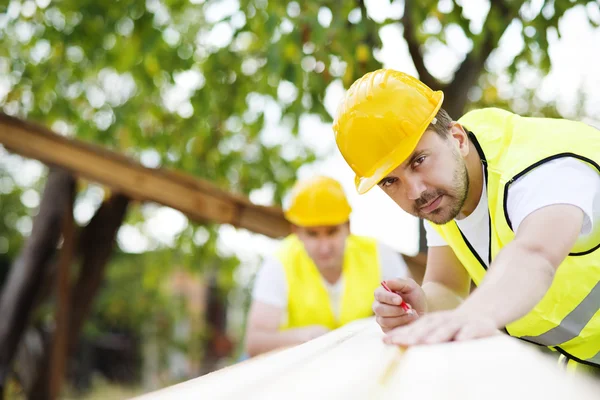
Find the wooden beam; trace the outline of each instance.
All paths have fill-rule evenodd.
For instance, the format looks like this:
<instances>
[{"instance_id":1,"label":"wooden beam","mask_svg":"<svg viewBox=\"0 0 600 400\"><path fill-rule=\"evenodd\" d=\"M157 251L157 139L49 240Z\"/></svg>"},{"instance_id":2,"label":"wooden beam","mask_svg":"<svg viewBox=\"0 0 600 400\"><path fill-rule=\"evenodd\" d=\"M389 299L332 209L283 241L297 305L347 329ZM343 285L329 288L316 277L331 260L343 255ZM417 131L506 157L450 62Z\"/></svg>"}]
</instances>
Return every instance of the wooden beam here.
<instances>
[{"instance_id":1,"label":"wooden beam","mask_svg":"<svg viewBox=\"0 0 600 400\"><path fill-rule=\"evenodd\" d=\"M245 197L229 193L204 180L173 170L147 168L123 155L96 145L57 135L47 128L0 113L0 142L9 150L20 155L38 160L46 164L59 166L79 176L102 184L132 199L143 201L152 201L181 211L191 219L200 222L224 223L276 238L282 237L290 233L290 227L279 207L266 207L253 204ZM418 283L422 280L425 266L425 254L420 254L414 257L403 255L413 276Z\"/></svg>"},{"instance_id":2,"label":"wooden beam","mask_svg":"<svg viewBox=\"0 0 600 400\"><path fill-rule=\"evenodd\" d=\"M127 157L95 145L57 135L47 128L0 113L0 141L8 150L26 157L36 159L46 164L59 166L86 179L100 183L135 200L156 202L181 211L191 219L200 222L212 222L231 225L275 238L287 235L290 229L280 208L255 205L244 197L232 194L218 188L209 182L178 172L162 168L158 169L147 168Z\"/></svg>"},{"instance_id":3,"label":"wooden beam","mask_svg":"<svg viewBox=\"0 0 600 400\"><path fill-rule=\"evenodd\" d=\"M382 340L383 334L373 318L353 322L339 329L301 345L263 355L186 382L139 396L135 400L158 400L169 399L188 400L206 398L217 400L260 399L391 399L503 400L526 399L563 400L567 398L582 400L598 399L599 383L581 374L570 375L556 363L556 359L540 352L537 348L503 334L484 339L425 346L418 346L403 350L396 346L385 345Z\"/></svg>"}]
</instances>

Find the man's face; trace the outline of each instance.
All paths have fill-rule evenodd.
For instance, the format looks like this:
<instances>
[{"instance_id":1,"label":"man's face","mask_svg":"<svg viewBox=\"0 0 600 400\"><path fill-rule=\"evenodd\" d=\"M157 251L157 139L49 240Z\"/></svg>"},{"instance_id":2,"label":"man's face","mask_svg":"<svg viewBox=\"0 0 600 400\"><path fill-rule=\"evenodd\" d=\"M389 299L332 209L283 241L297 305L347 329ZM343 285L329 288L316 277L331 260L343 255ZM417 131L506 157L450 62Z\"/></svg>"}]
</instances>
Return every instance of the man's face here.
<instances>
[{"instance_id":1,"label":"man's face","mask_svg":"<svg viewBox=\"0 0 600 400\"><path fill-rule=\"evenodd\" d=\"M424 133L415 150L408 159L379 182L381 189L405 211L417 217L423 218L438 224L444 224L455 218L462 209L468 194L469 180L466 164L464 158L468 152L468 140L464 130L458 126L454 125L445 138L433 131L429 130ZM465 140L467 144L465 150Z\"/></svg>"},{"instance_id":2,"label":"man's face","mask_svg":"<svg viewBox=\"0 0 600 400\"><path fill-rule=\"evenodd\" d=\"M345 223L339 225L329 226L307 227L294 227L294 230L298 237L303 243L308 254L319 269L323 270L340 268L343 264L346 239L350 233L349 224Z\"/></svg>"}]
</instances>

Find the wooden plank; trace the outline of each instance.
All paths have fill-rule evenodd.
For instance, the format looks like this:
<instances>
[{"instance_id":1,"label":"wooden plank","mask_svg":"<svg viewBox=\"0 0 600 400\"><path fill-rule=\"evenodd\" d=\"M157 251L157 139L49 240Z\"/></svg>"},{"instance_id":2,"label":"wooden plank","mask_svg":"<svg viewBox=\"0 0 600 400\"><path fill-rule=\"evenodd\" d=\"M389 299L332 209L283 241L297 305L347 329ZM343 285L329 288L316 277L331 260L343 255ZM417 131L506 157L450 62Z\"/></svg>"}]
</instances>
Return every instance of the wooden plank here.
<instances>
[{"instance_id":1,"label":"wooden plank","mask_svg":"<svg viewBox=\"0 0 600 400\"><path fill-rule=\"evenodd\" d=\"M335 331L335 335L328 334L307 343L287 349L270 352L192 380L142 396L139 400L156 400L174 398L208 398L216 400L223 399L245 398L250 391L264 385L271 384L280 373L290 373L304 364L318 358L340 343L362 332L365 328L360 320L349 324ZM231 382L237 382L233 386Z\"/></svg>"},{"instance_id":2,"label":"wooden plank","mask_svg":"<svg viewBox=\"0 0 600 400\"><path fill-rule=\"evenodd\" d=\"M396 347L383 344L381 331L371 317L348 325L305 344L259 357L190 381L141 396L137 400L188 399L206 398L217 399L308 399L312 398L377 399L453 399L462 400L489 399L507 400L526 399L563 400L568 397L583 400L597 399L600 388L599 383L578 375L568 375L552 358L517 340L504 335L479 340L430 346L417 346L404 351Z\"/></svg>"},{"instance_id":3,"label":"wooden plank","mask_svg":"<svg viewBox=\"0 0 600 400\"><path fill-rule=\"evenodd\" d=\"M181 211L191 219L201 222L212 222L228 224L272 237L283 237L289 233L289 225L285 220L280 208L255 205L244 197L232 194L218 188L209 182L171 170L147 168L122 155L92 144L73 139L69 139L56 134L44 127L27 122L0 113L0 142L9 150L26 157L37 159L46 164L59 166L87 179L100 183L133 199L153 201Z\"/></svg>"},{"instance_id":4,"label":"wooden plank","mask_svg":"<svg viewBox=\"0 0 600 400\"><path fill-rule=\"evenodd\" d=\"M530 399L561 400L570 399L587 400L598 399L600 394L600 385L598 381L582 374L571 375L558 365L556 359L540 352L539 348L505 335L477 340L419 347L409 350L389 378L382 398L393 396L406 399L412 399L503 400Z\"/></svg>"},{"instance_id":5,"label":"wooden plank","mask_svg":"<svg viewBox=\"0 0 600 400\"><path fill-rule=\"evenodd\" d=\"M20 155L38 160L46 164L59 166L91 181L98 182L135 200L155 202L179 210L193 220L200 222L226 223L274 238L280 238L290 233L290 227L279 207L266 207L253 204L245 197L229 193L204 180L173 170L147 168L123 155L95 145L55 134L47 128L0 113L0 142L9 150ZM422 253L414 257L403 255L416 281L421 283L424 272L426 255Z\"/></svg>"},{"instance_id":6,"label":"wooden plank","mask_svg":"<svg viewBox=\"0 0 600 400\"><path fill-rule=\"evenodd\" d=\"M384 376L391 365L394 365L395 359L401 357L402 353L399 348L389 348L383 345L380 333L365 327L345 340L341 341L316 357L303 363L293 370L286 373L277 372L277 379L272 379L267 384L258 386L244 397L250 400L274 399L281 398L282 392L289 391L295 392L289 397L299 399L339 399L358 400L375 398L384 388L380 377ZM361 362L352 362L354 360Z\"/></svg>"}]
</instances>

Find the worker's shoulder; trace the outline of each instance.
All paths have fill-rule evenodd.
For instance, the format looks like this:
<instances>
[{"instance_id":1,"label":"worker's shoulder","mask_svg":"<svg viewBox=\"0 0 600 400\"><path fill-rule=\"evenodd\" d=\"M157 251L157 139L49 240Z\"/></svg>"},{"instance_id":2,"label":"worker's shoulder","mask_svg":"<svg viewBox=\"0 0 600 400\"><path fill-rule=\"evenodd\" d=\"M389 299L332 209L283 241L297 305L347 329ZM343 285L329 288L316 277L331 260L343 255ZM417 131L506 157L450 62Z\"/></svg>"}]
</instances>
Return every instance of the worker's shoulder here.
<instances>
[{"instance_id":1,"label":"worker's shoulder","mask_svg":"<svg viewBox=\"0 0 600 400\"><path fill-rule=\"evenodd\" d=\"M519 119L531 121L544 121L556 124L568 125L575 124L582 127L592 129L597 131L597 128L576 120L562 118L544 117L522 114L518 114L502 108L496 107L486 107L469 110L457 121L461 124L486 123L490 125L511 121L515 119Z\"/></svg>"},{"instance_id":2,"label":"worker's shoulder","mask_svg":"<svg viewBox=\"0 0 600 400\"><path fill-rule=\"evenodd\" d=\"M495 107L487 107L485 108L481 108L473 109L468 111L457 121L461 124L468 124L479 123L485 121L489 123L496 120L500 121L504 120L508 118L516 117L519 115L506 110L501 108Z\"/></svg>"}]
</instances>

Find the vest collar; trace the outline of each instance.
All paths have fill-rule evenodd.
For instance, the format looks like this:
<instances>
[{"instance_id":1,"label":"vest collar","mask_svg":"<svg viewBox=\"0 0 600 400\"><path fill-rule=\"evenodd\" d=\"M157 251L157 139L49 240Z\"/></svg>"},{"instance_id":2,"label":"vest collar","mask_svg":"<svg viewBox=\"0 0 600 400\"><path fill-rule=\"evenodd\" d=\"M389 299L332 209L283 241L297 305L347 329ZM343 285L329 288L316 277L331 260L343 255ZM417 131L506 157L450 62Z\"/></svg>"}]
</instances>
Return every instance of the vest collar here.
<instances>
[{"instance_id":1,"label":"vest collar","mask_svg":"<svg viewBox=\"0 0 600 400\"><path fill-rule=\"evenodd\" d=\"M488 265L491 265L491 259L492 255L491 248L491 219L489 207L489 202L488 204L488 263L486 264L481 257L476 251L472 245L468 240L464 234L457 225L456 226L462 237L465 243L471 252L479 262L483 268L487 270ZM489 196L488 188L489 182L488 176L487 161L485 154L474 133L467 129L467 134L477 151L484 169L485 181L484 183L486 192ZM454 222L456 225L456 220Z\"/></svg>"}]
</instances>

